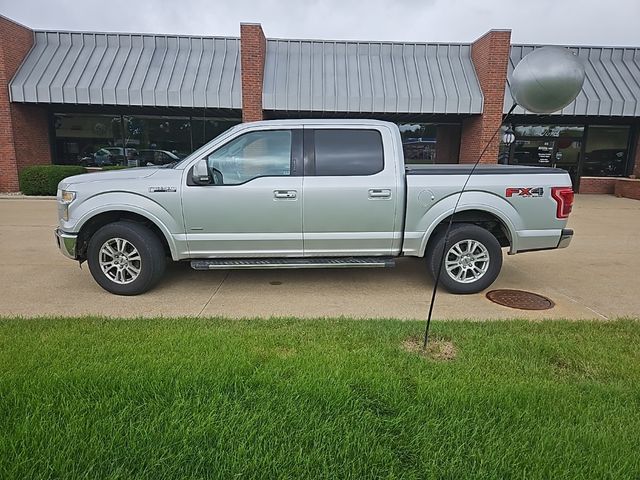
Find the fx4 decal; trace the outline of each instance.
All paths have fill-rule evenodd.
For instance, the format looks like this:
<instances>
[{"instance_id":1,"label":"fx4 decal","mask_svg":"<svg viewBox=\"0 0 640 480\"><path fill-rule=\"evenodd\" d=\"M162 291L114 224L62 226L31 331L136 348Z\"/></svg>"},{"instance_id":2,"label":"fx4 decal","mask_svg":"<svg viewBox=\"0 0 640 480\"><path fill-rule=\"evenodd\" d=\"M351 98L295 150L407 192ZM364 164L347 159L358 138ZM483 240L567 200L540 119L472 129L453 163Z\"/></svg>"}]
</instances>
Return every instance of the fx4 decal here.
<instances>
[{"instance_id":1,"label":"fx4 decal","mask_svg":"<svg viewBox=\"0 0 640 480\"><path fill-rule=\"evenodd\" d=\"M511 187L506 189L506 197L520 196L521 197L542 197L545 190L541 187Z\"/></svg>"}]
</instances>

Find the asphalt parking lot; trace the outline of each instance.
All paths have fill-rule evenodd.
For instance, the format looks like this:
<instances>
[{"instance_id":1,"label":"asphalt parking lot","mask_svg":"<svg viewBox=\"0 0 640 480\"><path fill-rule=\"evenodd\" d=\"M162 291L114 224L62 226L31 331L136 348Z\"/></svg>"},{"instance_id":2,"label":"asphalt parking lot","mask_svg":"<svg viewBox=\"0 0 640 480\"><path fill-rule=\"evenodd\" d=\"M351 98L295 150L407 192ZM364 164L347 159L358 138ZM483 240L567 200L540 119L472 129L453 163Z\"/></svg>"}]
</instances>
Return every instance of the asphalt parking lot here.
<instances>
[{"instance_id":1,"label":"asphalt parking lot","mask_svg":"<svg viewBox=\"0 0 640 480\"><path fill-rule=\"evenodd\" d=\"M85 264L82 269L59 253L54 243L53 230L56 223L56 209L54 200L3 198L0 203L0 316L78 315L131 316L210 316L249 317L290 316L312 317L341 316L364 318L426 318L432 284L420 259L401 259L395 269L266 270L214 272L195 272L186 264L173 264L164 279L153 291L139 297L118 297L103 291L93 280ZM517 317L539 319L549 318L600 319L640 315L640 201L601 195L576 197L576 204L568 226L576 231L572 244L567 249L506 256L501 275L492 288L513 288L536 292L551 298L557 304L553 309L536 312L512 309L494 304L480 294L457 296L441 291L437 298L433 317L447 319L468 318L481 319Z\"/></svg>"}]
</instances>

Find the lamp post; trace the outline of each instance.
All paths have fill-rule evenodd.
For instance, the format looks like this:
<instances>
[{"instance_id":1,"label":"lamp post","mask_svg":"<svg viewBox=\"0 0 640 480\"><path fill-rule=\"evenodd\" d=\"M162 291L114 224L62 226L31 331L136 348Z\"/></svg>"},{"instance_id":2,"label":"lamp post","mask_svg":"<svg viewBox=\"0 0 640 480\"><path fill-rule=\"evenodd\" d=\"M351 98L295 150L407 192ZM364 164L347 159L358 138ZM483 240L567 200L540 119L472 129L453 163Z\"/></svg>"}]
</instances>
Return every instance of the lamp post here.
<instances>
[{"instance_id":1,"label":"lamp post","mask_svg":"<svg viewBox=\"0 0 640 480\"><path fill-rule=\"evenodd\" d=\"M502 136L501 141L498 158L498 163L504 165L508 164L511 156L511 147L514 142L516 138L512 125L508 125Z\"/></svg>"},{"instance_id":2,"label":"lamp post","mask_svg":"<svg viewBox=\"0 0 640 480\"><path fill-rule=\"evenodd\" d=\"M510 146L515 140L516 139L515 134L511 126L510 125L504 133L502 139L503 144L507 146Z\"/></svg>"}]
</instances>

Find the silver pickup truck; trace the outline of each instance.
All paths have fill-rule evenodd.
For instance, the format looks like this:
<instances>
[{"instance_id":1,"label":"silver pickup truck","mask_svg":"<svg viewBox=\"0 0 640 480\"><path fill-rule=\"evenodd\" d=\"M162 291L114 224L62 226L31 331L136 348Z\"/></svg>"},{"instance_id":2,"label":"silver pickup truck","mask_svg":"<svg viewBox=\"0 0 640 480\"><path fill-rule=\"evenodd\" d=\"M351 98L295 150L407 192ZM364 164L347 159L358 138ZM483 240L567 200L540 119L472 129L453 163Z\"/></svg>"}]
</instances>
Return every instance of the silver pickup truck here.
<instances>
[{"instance_id":1,"label":"silver pickup truck","mask_svg":"<svg viewBox=\"0 0 640 480\"><path fill-rule=\"evenodd\" d=\"M445 251L441 284L453 293L474 293L491 286L501 270L503 247L512 253L567 247L574 232L565 228L574 198L568 173L560 169L495 165L479 165L460 199L447 244L443 234L472 165L404 165L401 135L395 123L367 120L279 120L241 124L224 133L174 165L85 174L67 178L59 184L57 243L63 254L80 262L87 261L92 275L99 285L113 294L134 295L148 291L162 276L169 256L174 261L189 261L194 269L373 267L392 267L397 256L425 257L425 271L434 276Z\"/></svg>"}]
</instances>

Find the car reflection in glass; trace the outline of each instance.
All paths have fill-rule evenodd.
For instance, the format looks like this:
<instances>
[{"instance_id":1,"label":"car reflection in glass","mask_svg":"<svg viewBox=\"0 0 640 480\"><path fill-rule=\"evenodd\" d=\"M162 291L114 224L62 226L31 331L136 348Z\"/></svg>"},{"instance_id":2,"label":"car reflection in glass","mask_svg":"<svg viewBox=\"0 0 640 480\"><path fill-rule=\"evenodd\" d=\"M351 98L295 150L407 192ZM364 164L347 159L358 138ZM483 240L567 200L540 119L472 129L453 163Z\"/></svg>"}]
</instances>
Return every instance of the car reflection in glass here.
<instances>
[{"instance_id":1,"label":"car reflection in glass","mask_svg":"<svg viewBox=\"0 0 640 480\"><path fill-rule=\"evenodd\" d=\"M155 149L144 149L142 150L138 150L138 162L139 166L160 166L178 162L181 158L171 151Z\"/></svg>"}]
</instances>

